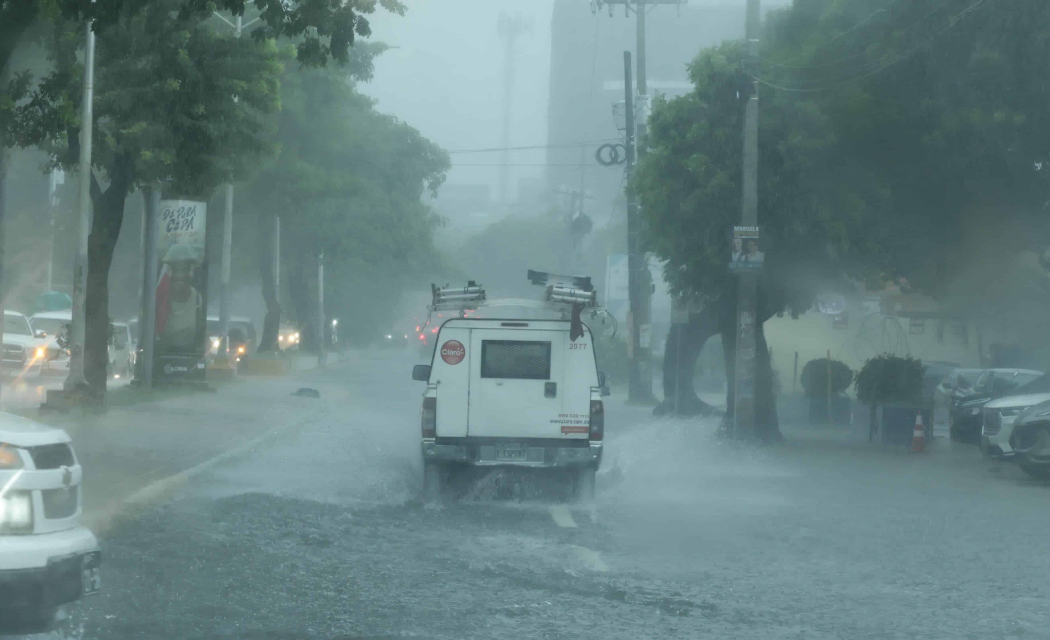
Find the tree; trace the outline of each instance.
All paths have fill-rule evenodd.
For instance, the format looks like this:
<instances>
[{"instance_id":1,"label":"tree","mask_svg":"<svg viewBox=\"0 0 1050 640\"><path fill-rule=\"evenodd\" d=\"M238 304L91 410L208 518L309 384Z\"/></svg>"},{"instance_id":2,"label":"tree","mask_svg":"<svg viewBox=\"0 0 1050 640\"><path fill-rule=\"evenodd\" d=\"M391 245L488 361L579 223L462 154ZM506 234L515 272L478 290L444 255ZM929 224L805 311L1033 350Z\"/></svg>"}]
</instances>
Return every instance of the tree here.
<instances>
[{"instance_id":1,"label":"tree","mask_svg":"<svg viewBox=\"0 0 1050 640\"><path fill-rule=\"evenodd\" d=\"M276 298L277 283L273 282L268 234L274 214L282 216L282 262L286 267L290 297L300 329L302 348L316 347L316 293L313 289L317 255L324 252L329 292L350 286L369 290L370 302L365 308L373 308L377 293L367 285L369 279L389 283L406 274L416 275L437 261L432 239L436 218L421 199L425 192L436 193L450 164L447 154L406 124L376 111L372 100L355 91L353 81L370 78L370 63L348 75L344 69L294 70L285 75L281 95L283 109L276 119L281 153L266 165L255 180L246 185L242 216L261 232L256 245L267 311L259 351L277 350L277 331L282 310ZM326 308L358 319L343 326L360 327L364 319L350 296L328 295L336 303ZM393 302L388 296L378 299Z\"/></svg>"},{"instance_id":2,"label":"tree","mask_svg":"<svg viewBox=\"0 0 1050 640\"><path fill-rule=\"evenodd\" d=\"M934 7L905 2L882 8L864 0L807 0L770 14L765 30L762 68L748 73L741 45L733 43L703 51L688 68L696 91L653 106L650 152L640 165L636 179L654 253L669 260L667 279L678 292L701 298L706 305L685 330L691 359L709 336L722 332L728 375L732 377L735 286L727 271L730 227L739 219L742 113L754 73L763 82L760 132L759 213L766 263L759 290L759 321L778 313L806 311L820 290L878 284L904 276L921 291L941 296L974 258L967 245L1028 244L1021 232L1036 235L1048 193L1032 164L1048 155L1044 144L1050 124L1042 106L1050 96L1036 60L1047 57L1046 26L1050 7L1035 0L1024 1L1010 12L983 11L971 2L950 0ZM759 429L772 433L777 427L762 328L757 332L759 373L755 383ZM665 370L665 395L677 393L678 372Z\"/></svg>"},{"instance_id":3,"label":"tree","mask_svg":"<svg viewBox=\"0 0 1050 640\"><path fill-rule=\"evenodd\" d=\"M155 2L146 8L117 19L113 27L99 34L96 76L95 117L91 195L95 214L89 237L85 338L85 376L93 396L100 399L105 393L108 333L108 274L128 195L140 185L163 185L166 193L204 199L218 184L248 173L255 158L271 153L273 145L266 137L268 113L277 109L279 62L276 44L224 37L199 19L173 23L170 10L178 4ZM80 66L75 57L80 31L74 23L58 23L50 43L54 69L17 111L17 141L24 146L34 145L50 149L56 166L75 168L79 151Z\"/></svg>"}]
</instances>

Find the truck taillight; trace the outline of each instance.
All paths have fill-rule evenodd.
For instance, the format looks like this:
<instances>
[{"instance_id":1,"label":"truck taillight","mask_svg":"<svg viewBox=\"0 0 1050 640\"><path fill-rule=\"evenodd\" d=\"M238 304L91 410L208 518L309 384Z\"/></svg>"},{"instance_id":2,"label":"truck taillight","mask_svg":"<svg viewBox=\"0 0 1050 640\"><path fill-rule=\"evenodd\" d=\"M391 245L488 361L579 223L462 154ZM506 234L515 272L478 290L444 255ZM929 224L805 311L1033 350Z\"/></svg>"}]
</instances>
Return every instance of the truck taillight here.
<instances>
[{"instance_id":1,"label":"truck taillight","mask_svg":"<svg viewBox=\"0 0 1050 640\"><path fill-rule=\"evenodd\" d=\"M590 424L589 439L593 441L599 441L603 440L604 432L604 406L602 400L592 400L590 403Z\"/></svg>"},{"instance_id":2,"label":"truck taillight","mask_svg":"<svg viewBox=\"0 0 1050 640\"><path fill-rule=\"evenodd\" d=\"M425 397L423 401L421 412L421 429L423 438L436 438L436 397Z\"/></svg>"}]
</instances>

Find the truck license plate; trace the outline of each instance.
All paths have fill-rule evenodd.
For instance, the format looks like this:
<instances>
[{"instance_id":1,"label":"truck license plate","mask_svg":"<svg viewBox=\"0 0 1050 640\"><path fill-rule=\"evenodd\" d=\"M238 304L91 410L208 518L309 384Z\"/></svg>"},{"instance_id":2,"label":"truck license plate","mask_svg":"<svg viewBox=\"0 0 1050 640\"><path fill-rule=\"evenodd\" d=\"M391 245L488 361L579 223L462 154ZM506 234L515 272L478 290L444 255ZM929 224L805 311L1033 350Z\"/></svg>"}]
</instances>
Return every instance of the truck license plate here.
<instances>
[{"instance_id":1,"label":"truck license plate","mask_svg":"<svg viewBox=\"0 0 1050 640\"><path fill-rule=\"evenodd\" d=\"M527 446L520 444L496 445L496 457L500 460L527 460Z\"/></svg>"},{"instance_id":2,"label":"truck license plate","mask_svg":"<svg viewBox=\"0 0 1050 640\"><path fill-rule=\"evenodd\" d=\"M98 593L101 589L100 570L101 555L99 551L83 555L81 570L82 584L82 594L86 596Z\"/></svg>"}]
</instances>

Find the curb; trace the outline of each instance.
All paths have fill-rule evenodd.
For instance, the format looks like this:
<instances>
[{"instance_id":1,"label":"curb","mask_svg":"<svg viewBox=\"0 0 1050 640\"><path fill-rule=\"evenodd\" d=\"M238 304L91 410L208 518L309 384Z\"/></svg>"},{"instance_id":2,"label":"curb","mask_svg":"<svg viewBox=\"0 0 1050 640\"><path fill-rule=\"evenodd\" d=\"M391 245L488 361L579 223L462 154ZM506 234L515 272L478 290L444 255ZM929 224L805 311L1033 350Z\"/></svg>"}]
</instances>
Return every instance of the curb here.
<instances>
[{"instance_id":1,"label":"curb","mask_svg":"<svg viewBox=\"0 0 1050 640\"><path fill-rule=\"evenodd\" d=\"M227 460L244 455L261 444L293 428L301 426L325 413L326 409L322 408L304 417L267 431L246 442L222 452L190 468L151 482L119 501L115 506L92 513L84 513L81 517L82 524L98 535L103 535L114 526L119 518L131 511L160 501L194 477Z\"/></svg>"}]
</instances>

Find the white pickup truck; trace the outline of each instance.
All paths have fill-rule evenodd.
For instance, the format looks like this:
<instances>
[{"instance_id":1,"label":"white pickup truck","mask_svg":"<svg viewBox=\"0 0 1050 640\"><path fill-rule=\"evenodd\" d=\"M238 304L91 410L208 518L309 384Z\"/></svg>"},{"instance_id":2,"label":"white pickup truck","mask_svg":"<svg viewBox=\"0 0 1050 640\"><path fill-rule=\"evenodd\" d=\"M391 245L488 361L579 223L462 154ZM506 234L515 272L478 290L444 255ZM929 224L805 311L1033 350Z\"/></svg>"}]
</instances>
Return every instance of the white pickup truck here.
<instances>
[{"instance_id":1,"label":"white pickup truck","mask_svg":"<svg viewBox=\"0 0 1050 640\"><path fill-rule=\"evenodd\" d=\"M9 414L0 413L0 636L48 631L60 606L98 592L101 554L95 535L80 525L82 472L65 431Z\"/></svg>"},{"instance_id":2,"label":"white pickup truck","mask_svg":"<svg viewBox=\"0 0 1050 640\"><path fill-rule=\"evenodd\" d=\"M424 490L429 500L440 497L449 469L456 465L491 466L506 465L573 470L573 493L578 500L593 496L595 476L603 454L605 376L598 371L591 330L578 319L574 320L464 317L449 319L439 326L431 365L416 365L412 379L428 382L422 401L421 426Z\"/></svg>"}]
</instances>

